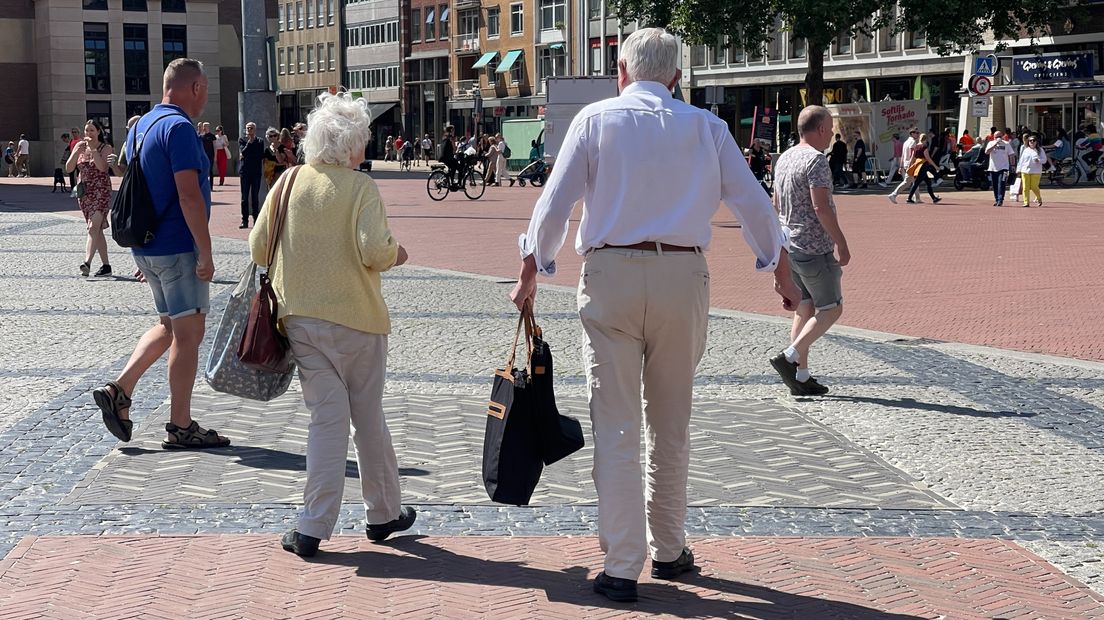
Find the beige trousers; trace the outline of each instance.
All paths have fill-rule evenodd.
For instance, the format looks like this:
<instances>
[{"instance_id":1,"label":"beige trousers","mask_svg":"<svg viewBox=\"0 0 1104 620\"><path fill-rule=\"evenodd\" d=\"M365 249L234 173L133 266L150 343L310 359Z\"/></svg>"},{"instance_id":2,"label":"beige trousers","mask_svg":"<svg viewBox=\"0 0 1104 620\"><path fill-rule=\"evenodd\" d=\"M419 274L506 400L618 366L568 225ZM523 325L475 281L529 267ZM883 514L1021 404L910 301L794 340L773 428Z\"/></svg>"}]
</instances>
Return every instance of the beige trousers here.
<instances>
[{"instance_id":1,"label":"beige trousers","mask_svg":"<svg viewBox=\"0 0 1104 620\"><path fill-rule=\"evenodd\" d=\"M307 444L307 477L304 495L304 508L298 528L300 533L322 539L329 539L338 520L346 477L346 460L351 422L361 488L368 524L383 524L399 517L401 502L397 461L384 415L382 405L388 347L386 335L367 333L323 320L304 317L287 317L285 326L299 371L304 401L311 414Z\"/></svg>"},{"instance_id":2,"label":"beige trousers","mask_svg":"<svg viewBox=\"0 0 1104 620\"><path fill-rule=\"evenodd\" d=\"M605 249L590 252L584 262L578 293L578 306L585 333L583 350L594 444L593 476L599 499L599 539L605 556L604 570L608 576L637 580L648 555L659 561L677 560L685 545L686 486L689 457L689 425L694 375L705 349L709 301L709 274L705 257L699 253ZM643 416L646 445L644 485L640 466L641 382L643 377Z\"/></svg>"}]
</instances>

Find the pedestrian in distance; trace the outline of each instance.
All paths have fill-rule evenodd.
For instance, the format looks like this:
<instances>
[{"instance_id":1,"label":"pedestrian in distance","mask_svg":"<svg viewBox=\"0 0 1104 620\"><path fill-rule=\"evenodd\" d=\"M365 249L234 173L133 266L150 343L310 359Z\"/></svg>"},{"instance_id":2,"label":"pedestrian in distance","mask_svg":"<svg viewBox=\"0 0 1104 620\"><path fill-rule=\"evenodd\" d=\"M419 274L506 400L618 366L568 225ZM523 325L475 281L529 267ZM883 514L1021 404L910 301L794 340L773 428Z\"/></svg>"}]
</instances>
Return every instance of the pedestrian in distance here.
<instances>
[{"instance_id":1,"label":"pedestrian in distance","mask_svg":"<svg viewBox=\"0 0 1104 620\"><path fill-rule=\"evenodd\" d=\"M293 151L285 145L281 131L269 126L265 135L267 142L264 152L264 177L267 189L271 190L280 176L289 166L289 162L293 157Z\"/></svg>"},{"instance_id":2,"label":"pedestrian in distance","mask_svg":"<svg viewBox=\"0 0 1104 620\"><path fill-rule=\"evenodd\" d=\"M811 347L841 318L843 301L841 283L842 269L851 259L849 247L836 215L830 171L822 153L832 137L832 116L825 107L813 105L803 109L797 120L802 143L780 156L775 166L775 204L782 229L788 230L789 264L794 281L800 289L800 301L795 305L789 346L769 361L793 396L814 396L826 394L830 390L812 376L809 367Z\"/></svg>"},{"instance_id":3,"label":"pedestrian in distance","mask_svg":"<svg viewBox=\"0 0 1104 620\"><path fill-rule=\"evenodd\" d=\"M209 173L209 162L191 119L201 114L208 100L208 80L202 62L184 58L173 60L164 71L163 100L142 118L131 131L129 152L138 152L154 209L160 215L156 235L147 245L132 248L133 257L151 291L160 322L141 337L121 375L92 392L107 429L118 439L128 443L133 436L129 412L139 380L156 361L168 352L168 379L170 391L170 420L165 426L164 449L204 449L228 446L231 441L212 430L202 428L191 416L191 399L198 365L199 347L202 342L209 305L209 286L215 272L208 222L211 208ZM141 143L141 151L135 151L135 143Z\"/></svg>"},{"instance_id":4,"label":"pedestrian in distance","mask_svg":"<svg viewBox=\"0 0 1104 620\"><path fill-rule=\"evenodd\" d=\"M919 130L915 127L909 128L909 136L905 141L902 147L902 161L900 171L902 179L900 183L888 196L890 202L896 204L899 193L906 187L914 183L914 177L909 175L908 171L918 146ZM917 196L916 202L922 202Z\"/></svg>"},{"instance_id":5,"label":"pedestrian in distance","mask_svg":"<svg viewBox=\"0 0 1104 620\"><path fill-rule=\"evenodd\" d=\"M265 148L265 144L256 134L256 124L250 121L246 125L246 134L239 139L239 159L241 202L241 220L240 229L249 228L249 218L252 216L255 225L260 208L259 197L263 175Z\"/></svg>"},{"instance_id":6,"label":"pedestrian in distance","mask_svg":"<svg viewBox=\"0 0 1104 620\"><path fill-rule=\"evenodd\" d=\"M215 140L213 145L215 150L215 166L219 181L218 186L224 186L228 163L230 158L229 141L224 132L224 128L220 125L215 128Z\"/></svg>"},{"instance_id":7,"label":"pedestrian in distance","mask_svg":"<svg viewBox=\"0 0 1104 620\"><path fill-rule=\"evenodd\" d=\"M25 178L30 177L30 143L25 134L21 134L17 145L16 154L16 165L18 176Z\"/></svg>"},{"instance_id":8,"label":"pedestrian in distance","mask_svg":"<svg viewBox=\"0 0 1104 620\"><path fill-rule=\"evenodd\" d=\"M846 143L842 139L842 135L836 132L835 139L830 149L829 158L829 164L832 174L833 184L840 187L848 185L847 176L845 171L848 155L848 148Z\"/></svg>"},{"instance_id":9,"label":"pedestrian in distance","mask_svg":"<svg viewBox=\"0 0 1104 620\"><path fill-rule=\"evenodd\" d=\"M429 165L433 147L433 141L429 133L425 133L425 134L421 141L421 149L425 164Z\"/></svg>"},{"instance_id":10,"label":"pedestrian in distance","mask_svg":"<svg viewBox=\"0 0 1104 620\"><path fill-rule=\"evenodd\" d=\"M800 294L791 278L780 225L767 196L758 185L723 119L674 98L671 92L680 79L678 40L662 28L641 28L625 38L618 60L619 96L585 106L566 129L555 167L534 209L527 232L519 239L523 267L510 297L519 309L535 301L537 273L553 276L575 202L583 199L583 217L574 248L585 259L577 297L585 335L583 347L594 442L594 478L598 496L600 546L605 553L604 566L592 587L613 601L636 601L638 578L649 555L653 579L672 579L695 569L693 552L686 546L687 470L690 457L689 427L695 370L705 350L709 301L709 269L703 251L710 243L711 220L722 200L742 224L742 233L756 257L756 269L775 273L775 288L787 304L795 304ZM642 415L648 439L642 484L639 441ZM638 157L641 152L663 153L662 157ZM646 402L642 412L641 380Z\"/></svg>"},{"instance_id":11,"label":"pedestrian in distance","mask_svg":"<svg viewBox=\"0 0 1104 620\"><path fill-rule=\"evenodd\" d=\"M959 141L960 149L963 152L967 152L972 148L975 143L974 139L970 135L968 129L964 129L962 137Z\"/></svg>"},{"instance_id":12,"label":"pedestrian in distance","mask_svg":"<svg viewBox=\"0 0 1104 620\"><path fill-rule=\"evenodd\" d=\"M771 161L771 156L762 145L760 140L756 139L752 141L752 145L749 150L748 157L749 166L754 176L768 196L773 192L768 186L765 180Z\"/></svg>"},{"instance_id":13,"label":"pedestrian in distance","mask_svg":"<svg viewBox=\"0 0 1104 620\"><path fill-rule=\"evenodd\" d=\"M852 155L852 170L853 176L850 188L853 189L860 187L864 189L868 187L866 176L866 165L868 157L867 148L860 131L855 131Z\"/></svg>"},{"instance_id":14,"label":"pedestrian in distance","mask_svg":"<svg viewBox=\"0 0 1104 620\"><path fill-rule=\"evenodd\" d=\"M508 157L507 155L508 145L500 132L494 136L495 142L494 148L495 174L495 180L496 186L501 186L504 181L509 181L509 185L512 187L516 181L510 175L508 171Z\"/></svg>"},{"instance_id":15,"label":"pedestrian in distance","mask_svg":"<svg viewBox=\"0 0 1104 620\"><path fill-rule=\"evenodd\" d=\"M925 183L929 195L934 203L938 203L943 199L934 193L932 181L932 177L937 168L929 150L930 141L928 134L922 134L917 145L914 150L910 168L914 170L914 178L906 203L915 204L921 202L917 195L921 182Z\"/></svg>"},{"instance_id":16,"label":"pedestrian in distance","mask_svg":"<svg viewBox=\"0 0 1104 620\"><path fill-rule=\"evenodd\" d=\"M59 142L55 144L55 160L57 164L54 171L54 179L51 193L57 192L59 188L62 193L66 192L66 174L64 170L71 151L69 147L70 136L67 132L60 135Z\"/></svg>"},{"instance_id":17,"label":"pedestrian in distance","mask_svg":"<svg viewBox=\"0 0 1104 620\"><path fill-rule=\"evenodd\" d=\"M1037 135L1031 134L1024 139L1024 145L1017 163L1017 170L1020 174L1024 207L1030 207L1030 195L1033 191L1037 200L1037 206L1042 207L1043 203L1040 187L1040 182L1043 169L1048 160L1046 151L1039 146Z\"/></svg>"},{"instance_id":18,"label":"pedestrian in distance","mask_svg":"<svg viewBox=\"0 0 1104 620\"><path fill-rule=\"evenodd\" d=\"M1010 145L1004 138L1003 132L995 131L992 139L986 143L985 152L989 158L988 170L994 195L994 207L1003 206L1005 187L1004 182L1010 168L1010 163L1013 153Z\"/></svg>"},{"instance_id":19,"label":"pedestrian in distance","mask_svg":"<svg viewBox=\"0 0 1104 620\"><path fill-rule=\"evenodd\" d=\"M4 163L7 168L7 177L16 177L16 144L14 141L10 141L4 150L3 157ZM71 185L75 185L74 181Z\"/></svg>"},{"instance_id":20,"label":"pedestrian in distance","mask_svg":"<svg viewBox=\"0 0 1104 620\"><path fill-rule=\"evenodd\" d=\"M385 141L385 152L384 161L391 161L393 157L394 151L394 140L393 136L388 135Z\"/></svg>"},{"instance_id":21,"label":"pedestrian in distance","mask_svg":"<svg viewBox=\"0 0 1104 620\"><path fill-rule=\"evenodd\" d=\"M110 214L112 187L108 172L109 168L108 159L113 153L112 146L104 142L104 129L98 120L89 120L85 126L84 139L78 143L65 164L66 173L76 170L79 174L79 182L74 188L81 211L86 221L87 233L85 259L78 267L83 278L89 276L91 260L98 252L102 265L94 275L99 277L112 275L112 270L109 261L106 237L103 232L110 224Z\"/></svg>"},{"instance_id":22,"label":"pedestrian in distance","mask_svg":"<svg viewBox=\"0 0 1104 620\"><path fill-rule=\"evenodd\" d=\"M295 160L293 165L301 165L305 164L305 156L302 145L307 133L307 124L300 122L294 125L292 132L292 136L295 147Z\"/></svg>"},{"instance_id":23,"label":"pedestrian in distance","mask_svg":"<svg viewBox=\"0 0 1104 620\"><path fill-rule=\"evenodd\" d=\"M217 136L211 130L211 124L203 121L200 125L200 130L199 134L203 144L204 151L208 158L210 163L208 170L210 184L213 186L216 172L215 165L215 157Z\"/></svg>"},{"instance_id":24,"label":"pedestrian in distance","mask_svg":"<svg viewBox=\"0 0 1104 620\"><path fill-rule=\"evenodd\" d=\"M346 457L351 423L369 540L379 541L414 524L416 510L401 505L398 465L382 407L390 322L379 274L406 261L406 252L392 236L380 194L375 182L356 171L371 135L367 104L344 93L333 95L326 93L308 117L310 128L302 144L307 163L284 174L268 197L249 239L252 258L258 265L267 266L275 200L287 190L291 207L285 214L269 277L280 302L278 320L289 339L301 382L304 402L311 414L307 437L304 507L297 526L282 537L282 548L302 556L314 556L322 539L329 539L338 520L346 476Z\"/></svg>"},{"instance_id":25,"label":"pedestrian in distance","mask_svg":"<svg viewBox=\"0 0 1104 620\"><path fill-rule=\"evenodd\" d=\"M890 165L890 169L889 182L896 182L900 175L900 171L902 167L903 149L903 142L898 132L893 133L893 159Z\"/></svg>"}]
</instances>

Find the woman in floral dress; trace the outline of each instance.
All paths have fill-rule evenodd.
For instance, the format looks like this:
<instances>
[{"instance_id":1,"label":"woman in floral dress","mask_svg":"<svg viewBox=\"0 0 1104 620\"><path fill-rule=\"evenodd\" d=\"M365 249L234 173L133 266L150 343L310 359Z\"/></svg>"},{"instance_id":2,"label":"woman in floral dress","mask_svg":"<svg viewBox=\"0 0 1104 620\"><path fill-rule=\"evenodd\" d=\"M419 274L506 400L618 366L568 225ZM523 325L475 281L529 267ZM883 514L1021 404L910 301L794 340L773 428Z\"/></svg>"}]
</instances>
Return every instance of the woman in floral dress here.
<instances>
[{"instance_id":1,"label":"woman in floral dress","mask_svg":"<svg viewBox=\"0 0 1104 620\"><path fill-rule=\"evenodd\" d=\"M108 256L106 239L103 231L109 226L109 217L112 187L108 173L107 157L113 154L112 146L104 142L104 128L97 120L89 120L85 127L85 137L75 145L66 164L66 173L79 170L79 182L74 191L78 194L78 202L87 224L86 260L79 267L81 275L87 277L90 271L90 264L95 254L99 253L102 265L94 275L98 277L111 275L112 271Z\"/></svg>"}]
</instances>

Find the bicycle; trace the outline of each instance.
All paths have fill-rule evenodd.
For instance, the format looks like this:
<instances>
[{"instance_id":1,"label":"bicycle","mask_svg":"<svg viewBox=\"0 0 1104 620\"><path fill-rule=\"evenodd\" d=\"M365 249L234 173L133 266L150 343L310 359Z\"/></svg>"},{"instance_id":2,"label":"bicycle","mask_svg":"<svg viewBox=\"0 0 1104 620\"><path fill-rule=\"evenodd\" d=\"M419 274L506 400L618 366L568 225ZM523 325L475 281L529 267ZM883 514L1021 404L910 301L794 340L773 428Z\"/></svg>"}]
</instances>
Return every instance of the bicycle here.
<instances>
[{"instance_id":1,"label":"bicycle","mask_svg":"<svg viewBox=\"0 0 1104 620\"><path fill-rule=\"evenodd\" d=\"M433 164L431 168L431 172L427 180L427 192L432 200L437 201L444 200L450 192L462 190L469 200L477 200L484 194L486 186L485 178L475 170L473 166L464 163L459 171L461 184L452 184L446 164Z\"/></svg>"}]
</instances>

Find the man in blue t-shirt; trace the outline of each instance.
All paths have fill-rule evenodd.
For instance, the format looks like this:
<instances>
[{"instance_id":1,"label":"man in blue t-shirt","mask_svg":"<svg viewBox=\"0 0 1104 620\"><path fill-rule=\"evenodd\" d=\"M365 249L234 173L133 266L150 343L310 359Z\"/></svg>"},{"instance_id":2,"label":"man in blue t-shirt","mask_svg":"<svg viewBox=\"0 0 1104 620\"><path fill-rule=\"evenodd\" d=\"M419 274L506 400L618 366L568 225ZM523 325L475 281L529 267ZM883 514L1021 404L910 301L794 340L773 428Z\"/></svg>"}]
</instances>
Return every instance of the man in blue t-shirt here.
<instances>
[{"instance_id":1,"label":"man in blue t-shirt","mask_svg":"<svg viewBox=\"0 0 1104 620\"><path fill-rule=\"evenodd\" d=\"M108 430L121 441L131 441L132 424L129 418L130 396L144 372L169 350L168 370L171 402L163 449L196 449L229 446L230 441L213 430L203 429L191 417L191 399L198 363L198 349L203 337L209 305L209 286L215 272L208 226L211 204L209 161L190 120L201 114L208 100L208 80L201 62L191 59L172 60L164 74L164 100L141 118L130 133L126 152L138 156L159 221L152 242L132 249L136 264L150 287L161 323L144 333L120 376L92 392Z\"/></svg>"}]
</instances>

